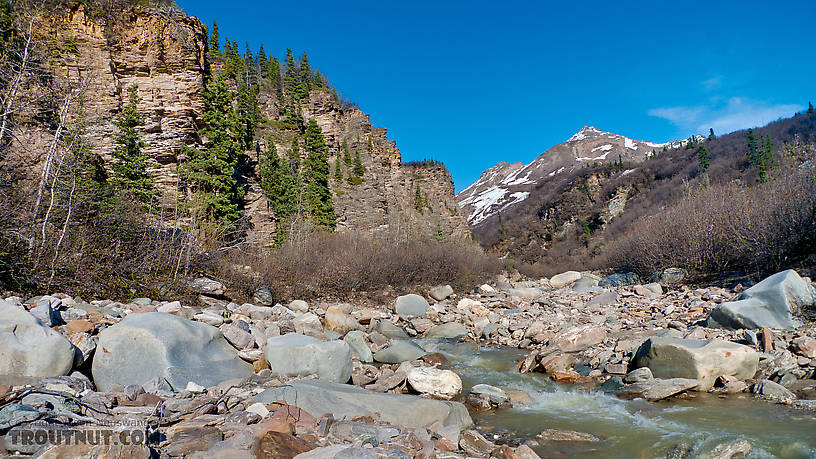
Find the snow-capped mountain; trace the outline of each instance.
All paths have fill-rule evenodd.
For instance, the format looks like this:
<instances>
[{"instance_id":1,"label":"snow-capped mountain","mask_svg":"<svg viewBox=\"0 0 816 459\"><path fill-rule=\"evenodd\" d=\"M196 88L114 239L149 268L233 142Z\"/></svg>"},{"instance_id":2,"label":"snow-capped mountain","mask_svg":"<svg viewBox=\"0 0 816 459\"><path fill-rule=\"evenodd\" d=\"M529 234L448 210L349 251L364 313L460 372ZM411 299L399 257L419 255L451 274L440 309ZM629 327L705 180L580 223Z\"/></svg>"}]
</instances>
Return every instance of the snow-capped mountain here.
<instances>
[{"instance_id":1,"label":"snow-capped mountain","mask_svg":"<svg viewBox=\"0 0 816 459\"><path fill-rule=\"evenodd\" d=\"M474 226L526 199L535 187L553 177L589 163L613 162L621 160L628 163L641 161L658 152L684 146L689 140L683 140L665 143L656 143L631 139L622 135L605 132L590 126L585 126L565 142L555 145L537 157L529 164L501 162L484 172L477 181L457 194L458 206L467 214L469 225ZM698 136L698 140L703 140L703 136Z\"/></svg>"}]
</instances>

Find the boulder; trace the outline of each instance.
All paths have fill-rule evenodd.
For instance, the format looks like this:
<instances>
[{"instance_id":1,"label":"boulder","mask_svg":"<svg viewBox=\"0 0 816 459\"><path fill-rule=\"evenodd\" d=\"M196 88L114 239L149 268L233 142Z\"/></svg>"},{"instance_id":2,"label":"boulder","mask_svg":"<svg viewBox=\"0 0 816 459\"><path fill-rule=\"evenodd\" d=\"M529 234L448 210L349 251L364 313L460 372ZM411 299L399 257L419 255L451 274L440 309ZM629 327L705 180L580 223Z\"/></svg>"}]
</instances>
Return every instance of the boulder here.
<instances>
[{"instance_id":1,"label":"boulder","mask_svg":"<svg viewBox=\"0 0 816 459\"><path fill-rule=\"evenodd\" d=\"M579 352L601 343L607 336L606 330L602 327L592 324L583 324L560 331L556 333L556 337L551 340L551 344L558 348L564 352Z\"/></svg>"},{"instance_id":2,"label":"boulder","mask_svg":"<svg viewBox=\"0 0 816 459\"><path fill-rule=\"evenodd\" d=\"M438 301L442 301L446 299L453 294L453 288L449 285L445 285L443 286L437 286L430 290L429 294L434 300Z\"/></svg>"},{"instance_id":3,"label":"boulder","mask_svg":"<svg viewBox=\"0 0 816 459\"><path fill-rule=\"evenodd\" d=\"M540 289L533 287L521 287L519 288L511 288L506 291L509 296L521 298L534 299L539 297L542 295L542 291Z\"/></svg>"},{"instance_id":4,"label":"boulder","mask_svg":"<svg viewBox=\"0 0 816 459\"><path fill-rule=\"evenodd\" d=\"M395 364L418 359L426 354L423 348L409 340L394 340L391 345L376 352L373 356L374 360L378 362Z\"/></svg>"},{"instance_id":5,"label":"boulder","mask_svg":"<svg viewBox=\"0 0 816 459\"><path fill-rule=\"evenodd\" d=\"M410 386L419 393L427 394L436 398L451 399L460 393L462 389L462 382L460 377L453 371L427 367L410 367L406 373L406 378Z\"/></svg>"},{"instance_id":6,"label":"boulder","mask_svg":"<svg viewBox=\"0 0 816 459\"><path fill-rule=\"evenodd\" d=\"M265 286L262 286L255 291L253 295L253 300L258 304L264 306L273 306L275 303L274 295L270 288Z\"/></svg>"},{"instance_id":7,"label":"boulder","mask_svg":"<svg viewBox=\"0 0 816 459\"><path fill-rule=\"evenodd\" d=\"M125 319L101 332L92 364L93 379L98 390L105 391L113 384L129 385L134 384L141 385L156 377L163 377L176 389L183 388L192 381L207 387L211 387L229 379L247 377L253 373L252 366L239 358L235 350L226 340L217 328L164 313L129 314Z\"/></svg>"},{"instance_id":8,"label":"boulder","mask_svg":"<svg viewBox=\"0 0 816 459\"><path fill-rule=\"evenodd\" d=\"M577 292L582 293L594 292L599 290L598 286L599 280L588 276L584 276L572 285L572 290Z\"/></svg>"},{"instance_id":9,"label":"boulder","mask_svg":"<svg viewBox=\"0 0 816 459\"><path fill-rule=\"evenodd\" d=\"M581 273L574 271L569 271L556 275L551 278L549 282L550 286L554 288L562 288L571 285L577 281L582 277Z\"/></svg>"},{"instance_id":10,"label":"boulder","mask_svg":"<svg viewBox=\"0 0 816 459\"><path fill-rule=\"evenodd\" d=\"M500 388L485 384L477 384L470 389L470 393L479 396L486 396L492 403L499 404L509 402L511 399L507 392Z\"/></svg>"},{"instance_id":11,"label":"boulder","mask_svg":"<svg viewBox=\"0 0 816 459\"><path fill-rule=\"evenodd\" d=\"M641 279L634 273L630 272L628 273L616 273L609 276L600 281L598 285L601 287L622 287L620 286L639 284Z\"/></svg>"},{"instance_id":12,"label":"boulder","mask_svg":"<svg viewBox=\"0 0 816 459\"><path fill-rule=\"evenodd\" d=\"M0 300L0 380L8 379L10 384L19 384L30 378L37 378L66 375L70 373L75 359L75 349L71 342L59 333L45 326L29 312L4 300Z\"/></svg>"},{"instance_id":13,"label":"boulder","mask_svg":"<svg viewBox=\"0 0 816 459\"><path fill-rule=\"evenodd\" d=\"M407 295L399 296L396 300L395 307L395 311L401 318L409 317L424 316L426 313L429 306L428 302L422 296L414 294L409 294Z\"/></svg>"},{"instance_id":14,"label":"boulder","mask_svg":"<svg viewBox=\"0 0 816 459\"><path fill-rule=\"evenodd\" d=\"M358 330L354 330L347 333L343 339L350 347L350 351L359 355L361 363L373 363L373 355L364 338L363 332Z\"/></svg>"},{"instance_id":15,"label":"boulder","mask_svg":"<svg viewBox=\"0 0 816 459\"><path fill-rule=\"evenodd\" d=\"M206 295L221 296L225 294L225 288L222 283L206 277L201 277L188 281L188 286L193 290L199 293Z\"/></svg>"},{"instance_id":16,"label":"boulder","mask_svg":"<svg viewBox=\"0 0 816 459\"><path fill-rule=\"evenodd\" d=\"M708 390L713 387L715 381L720 375L741 379L753 378L756 372L760 355L750 347L717 339L711 340L654 337L643 343L636 352L632 361L633 368L648 367L656 378L683 378L699 380L699 390Z\"/></svg>"},{"instance_id":17,"label":"boulder","mask_svg":"<svg viewBox=\"0 0 816 459\"><path fill-rule=\"evenodd\" d=\"M292 311L305 313L309 311L309 306L307 302L302 300L294 300L288 304L288 308Z\"/></svg>"},{"instance_id":18,"label":"boulder","mask_svg":"<svg viewBox=\"0 0 816 459\"><path fill-rule=\"evenodd\" d=\"M370 416L381 421L395 425L410 428L425 427L438 422L444 427L450 426L461 429L473 424L465 406L458 402L434 400L422 397L400 394L390 394L374 392L349 385L332 383L324 380L302 380L293 382L286 386L272 387L255 396L253 400L266 404L281 401L297 406L318 418L326 414L332 414L335 419L351 419L363 416Z\"/></svg>"},{"instance_id":19,"label":"boulder","mask_svg":"<svg viewBox=\"0 0 816 459\"><path fill-rule=\"evenodd\" d=\"M754 394L763 396L777 401L792 400L797 399L796 395L782 385L766 379L764 379L757 382L751 386L751 392Z\"/></svg>"},{"instance_id":20,"label":"boulder","mask_svg":"<svg viewBox=\"0 0 816 459\"><path fill-rule=\"evenodd\" d=\"M352 371L352 363L349 345L344 341L339 340L324 342L312 337L294 333L290 333L285 335L269 338L264 349L264 354L274 375L286 376L305 376L316 374L321 379L333 382L345 383L350 379Z\"/></svg>"},{"instance_id":21,"label":"boulder","mask_svg":"<svg viewBox=\"0 0 816 459\"><path fill-rule=\"evenodd\" d=\"M467 336L468 332L467 328L462 324L454 322L450 322L444 324L438 325L430 329L425 335L426 338L434 338L453 339Z\"/></svg>"},{"instance_id":22,"label":"boulder","mask_svg":"<svg viewBox=\"0 0 816 459\"><path fill-rule=\"evenodd\" d=\"M322 331L323 330L323 326L319 317L311 312L302 313L302 314L291 320L296 330L300 333L302 333L304 329L309 329L313 330Z\"/></svg>"},{"instance_id":23,"label":"boulder","mask_svg":"<svg viewBox=\"0 0 816 459\"><path fill-rule=\"evenodd\" d=\"M375 320L371 328L371 332L377 332L389 338L404 339L410 338L409 337L406 332L401 328L389 321L385 320Z\"/></svg>"},{"instance_id":24,"label":"boulder","mask_svg":"<svg viewBox=\"0 0 816 459\"><path fill-rule=\"evenodd\" d=\"M358 321L346 313L339 306L331 306L326 309L324 320L324 330L333 331L343 335L352 330L358 330L362 328Z\"/></svg>"},{"instance_id":25,"label":"boulder","mask_svg":"<svg viewBox=\"0 0 816 459\"><path fill-rule=\"evenodd\" d=\"M746 290L734 301L721 303L712 311L708 319L708 326L735 329L745 328L750 329L768 328L785 329L792 329L797 327L801 324L794 318L794 314L798 313L804 308L813 306L816 302L816 293L811 285L791 269L775 274Z\"/></svg>"},{"instance_id":26,"label":"boulder","mask_svg":"<svg viewBox=\"0 0 816 459\"><path fill-rule=\"evenodd\" d=\"M694 379L680 378L670 378L668 379L651 379L624 386L624 388L617 394L619 398L628 399L641 398L647 401L658 401L697 387L700 381Z\"/></svg>"},{"instance_id":27,"label":"boulder","mask_svg":"<svg viewBox=\"0 0 816 459\"><path fill-rule=\"evenodd\" d=\"M655 282L663 284L676 284L681 282L686 277L688 273L685 269L679 268L668 268L661 272L653 274L650 279L651 282Z\"/></svg>"}]
</instances>

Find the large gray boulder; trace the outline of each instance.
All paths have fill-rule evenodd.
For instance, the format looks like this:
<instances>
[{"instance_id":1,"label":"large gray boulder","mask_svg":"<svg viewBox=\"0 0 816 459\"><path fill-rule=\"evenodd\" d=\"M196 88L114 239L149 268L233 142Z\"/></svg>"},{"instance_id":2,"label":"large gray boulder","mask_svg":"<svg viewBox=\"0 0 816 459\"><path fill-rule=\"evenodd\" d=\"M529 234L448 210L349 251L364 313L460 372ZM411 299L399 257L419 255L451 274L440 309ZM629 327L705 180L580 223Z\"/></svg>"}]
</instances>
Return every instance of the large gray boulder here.
<instances>
[{"instance_id":1,"label":"large gray boulder","mask_svg":"<svg viewBox=\"0 0 816 459\"><path fill-rule=\"evenodd\" d=\"M175 390L182 390L190 381L209 388L229 379L247 377L253 374L252 366L239 358L236 351L225 339L220 331L212 326L165 313L151 312L152 313L130 314L119 323L101 331L92 365L92 374L98 390L105 391L111 384L141 385L157 377L165 378Z\"/></svg>"},{"instance_id":2,"label":"large gray boulder","mask_svg":"<svg viewBox=\"0 0 816 459\"><path fill-rule=\"evenodd\" d=\"M456 322L450 322L448 323L442 324L435 326L426 332L425 337L428 338L434 338L453 339L463 337L467 337L468 331L464 325Z\"/></svg>"},{"instance_id":3,"label":"large gray boulder","mask_svg":"<svg viewBox=\"0 0 816 459\"><path fill-rule=\"evenodd\" d=\"M470 426L473 422L463 404L456 402L435 400L411 395L378 393L353 386L333 383L321 380L300 380L287 385L268 389L255 396L253 400L266 404L281 400L298 407L318 418L331 412L335 419L350 419L361 416L370 416L381 421L408 428L422 428L439 421L444 427L452 426L461 429Z\"/></svg>"},{"instance_id":4,"label":"large gray boulder","mask_svg":"<svg viewBox=\"0 0 816 459\"><path fill-rule=\"evenodd\" d=\"M400 296L396 299L395 307L395 311L399 316L404 318L407 317L424 316L429 308L429 304L426 299L419 295L413 294L406 295Z\"/></svg>"},{"instance_id":5,"label":"large gray boulder","mask_svg":"<svg viewBox=\"0 0 816 459\"><path fill-rule=\"evenodd\" d=\"M417 359L427 354L424 349L413 342L409 340L393 340L391 345L378 351L373 354L373 359L378 362L394 364Z\"/></svg>"},{"instance_id":6,"label":"large gray boulder","mask_svg":"<svg viewBox=\"0 0 816 459\"><path fill-rule=\"evenodd\" d=\"M648 367L656 378L682 378L699 380L699 390L707 390L712 387L718 376L727 376L742 379L754 378L760 355L750 347L717 339L707 340L660 337L654 337L643 343L634 354L633 368Z\"/></svg>"},{"instance_id":7,"label":"large gray boulder","mask_svg":"<svg viewBox=\"0 0 816 459\"><path fill-rule=\"evenodd\" d=\"M264 349L265 356L273 373L282 376L305 376L315 374L321 379L333 382L345 383L350 379L352 371L352 362L349 344L341 340L327 341L325 342L313 337L294 333L290 333L285 335L269 338Z\"/></svg>"},{"instance_id":8,"label":"large gray boulder","mask_svg":"<svg viewBox=\"0 0 816 459\"><path fill-rule=\"evenodd\" d=\"M801 324L794 318L794 314L799 313L803 308L813 306L816 302L816 294L812 286L798 275L795 270L786 270L771 276L743 292L736 301L721 303L711 313L708 319L708 326L735 329L745 328L750 329L768 328L785 329L792 329L797 327Z\"/></svg>"},{"instance_id":9,"label":"large gray boulder","mask_svg":"<svg viewBox=\"0 0 816 459\"><path fill-rule=\"evenodd\" d=\"M0 383L18 384L27 382L31 379L66 375L70 373L75 357L75 347L61 334L45 326L34 316L20 307L0 299Z\"/></svg>"}]
</instances>

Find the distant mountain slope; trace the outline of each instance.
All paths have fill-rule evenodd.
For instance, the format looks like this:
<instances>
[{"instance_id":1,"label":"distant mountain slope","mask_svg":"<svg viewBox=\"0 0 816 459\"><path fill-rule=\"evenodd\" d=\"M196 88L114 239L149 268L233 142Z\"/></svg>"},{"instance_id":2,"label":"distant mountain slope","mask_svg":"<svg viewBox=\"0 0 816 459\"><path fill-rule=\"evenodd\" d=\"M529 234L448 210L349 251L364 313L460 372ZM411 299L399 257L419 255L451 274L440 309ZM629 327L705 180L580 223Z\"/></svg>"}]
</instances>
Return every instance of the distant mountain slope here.
<instances>
[{"instance_id":1,"label":"distant mountain slope","mask_svg":"<svg viewBox=\"0 0 816 459\"><path fill-rule=\"evenodd\" d=\"M566 142L553 147L527 166L502 163L484 173L480 180L457 196L461 209L471 216L471 228L482 246L501 255L509 255L517 260L571 269L604 252L604 246L640 218L655 214L682 197L688 190L705 182L714 184L735 181L751 186L757 182L756 168L750 163L746 143L747 131L738 131L712 139L697 136L693 145L684 140L664 145L632 141L586 127ZM784 145L798 139L805 143L816 143L816 114L799 114L753 130L755 137L772 141L775 155L779 157ZM710 166L705 177L699 173L698 152L703 145L710 153ZM527 193L524 199L512 202L512 193ZM591 151L608 144L614 146L608 152ZM534 183L516 183L520 178ZM605 154L605 161L597 158ZM637 149L626 147L637 145Z\"/></svg>"},{"instance_id":2,"label":"distant mountain slope","mask_svg":"<svg viewBox=\"0 0 816 459\"><path fill-rule=\"evenodd\" d=\"M594 163L618 161L630 163L643 161L659 151L682 147L689 140L684 140L666 143L656 143L636 140L617 134L602 131L592 126L585 126L566 141L552 147L527 164L502 162L484 172L478 180L457 195L457 200L463 213L468 216L468 221L471 226L478 226L483 224L491 217L507 210L528 198L533 190L560 174L567 173Z\"/></svg>"}]
</instances>

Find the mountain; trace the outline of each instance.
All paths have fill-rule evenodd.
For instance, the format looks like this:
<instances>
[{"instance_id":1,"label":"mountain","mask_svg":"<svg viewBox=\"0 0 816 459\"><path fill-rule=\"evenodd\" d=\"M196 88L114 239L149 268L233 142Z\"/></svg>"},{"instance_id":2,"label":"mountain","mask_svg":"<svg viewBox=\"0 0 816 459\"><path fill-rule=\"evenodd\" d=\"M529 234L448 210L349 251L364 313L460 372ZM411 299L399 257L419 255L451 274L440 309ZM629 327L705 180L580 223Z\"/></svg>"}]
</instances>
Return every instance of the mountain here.
<instances>
[{"instance_id":1,"label":"mountain","mask_svg":"<svg viewBox=\"0 0 816 459\"><path fill-rule=\"evenodd\" d=\"M117 129L112 122L127 102L129 88L136 84L139 98L138 111L146 117L146 123L138 129L149 157L148 169L159 190L159 217L165 225L187 224L184 209L192 197L180 178L179 169L189 160L187 147L202 149L205 143L198 132L206 125L202 95L208 82L230 63L224 54L211 52L207 28L197 19L174 8L160 5L152 7L122 1L111 11L104 2L56 1L44 16L33 23L34 44L48 53L35 61L37 77L26 80L21 92L27 100L18 99L12 122L11 140L7 147L9 161L26 165L27 176L18 178L33 190L40 186L40 171L53 159L48 152L68 147L55 133L80 129L92 155L99 158L107 171L111 169ZM282 62L278 73L269 77L251 75L246 79L255 85L261 121L253 133L255 148L246 148L239 157L238 182L243 189L241 206L247 241L269 245L274 239L278 223L259 184L259 153L272 141L283 159L294 141L301 143L301 165L305 156L302 145L306 121L314 118L320 127L328 150L331 190L338 231L393 232L470 237L466 221L457 209L452 178L445 166L435 162L403 163L399 149L384 128L373 126L367 115L354 105L341 100L329 84L316 85L293 104L280 84L285 68ZM343 154L345 141L352 157L359 155L362 172L350 182L351 168L346 162L339 181L333 173ZM258 70L257 60L235 53L247 72ZM299 110L300 125L288 125L289 107ZM415 204L417 189L423 198L422 207ZM238 80L229 82L236 94L240 91ZM315 81L326 77L313 72Z\"/></svg>"},{"instance_id":2,"label":"mountain","mask_svg":"<svg viewBox=\"0 0 816 459\"><path fill-rule=\"evenodd\" d=\"M607 163L619 161L630 163L641 162L660 151L682 147L689 141L683 140L665 143L656 143L631 139L622 135L605 132L591 126L585 126L565 142L555 145L526 165L519 162L513 163L502 162L484 172L477 181L457 194L457 201L461 210L467 215L468 222L472 227L485 224L489 219L527 199L532 191L557 175L562 174L597 163Z\"/></svg>"}]
</instances>

